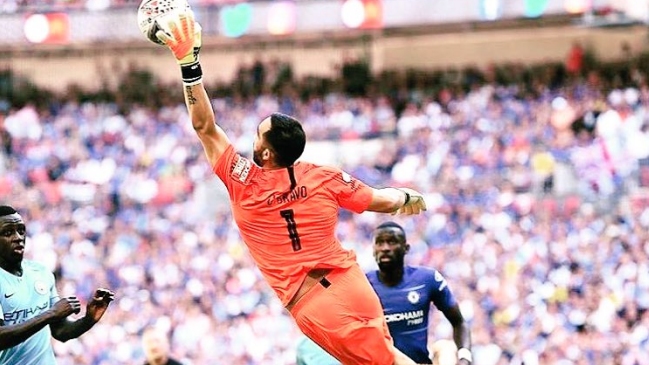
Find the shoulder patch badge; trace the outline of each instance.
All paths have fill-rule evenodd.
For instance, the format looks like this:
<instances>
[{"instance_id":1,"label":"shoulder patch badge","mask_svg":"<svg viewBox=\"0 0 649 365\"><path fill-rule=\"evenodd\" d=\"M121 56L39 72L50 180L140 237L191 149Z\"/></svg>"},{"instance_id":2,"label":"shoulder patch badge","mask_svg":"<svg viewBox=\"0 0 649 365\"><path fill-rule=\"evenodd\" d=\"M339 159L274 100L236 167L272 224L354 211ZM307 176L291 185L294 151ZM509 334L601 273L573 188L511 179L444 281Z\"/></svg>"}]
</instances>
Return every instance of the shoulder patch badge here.
<instances>
[{"instance_id":1,"label":"shoulder patch badge","mask_svg":"<svg viewBox=\"0 0 649 365\"><path fill-rule=\"evenodd\" d=\"M342 178L343 182L348 183L350 183L352 180L352 176L345 172L342 172Z\"/></svg>"},{"instance_id":2,"label":"shoulder patch badge","mask_svg":"<svg viewBox=\"0 0 649 365\"><path fill-rule=\"evenodd\" d=\"M438 290L441 291L447 286L447 282L446 281L442 274L438 271L435 271L435 280L440 283Z\"/></svg>"},{"instance_id":3,"label":"shoulder patch badge","mask_svg":"<svg viewBox=\"0 0 649 365\"><path fill-rule=\"evenodd\" d=\"M237 159L232 172L232 178L241 182L246 182L251 170L252 166L252 162L249 160L241 156L237 156Z\"/></svg>"}]
</instances>

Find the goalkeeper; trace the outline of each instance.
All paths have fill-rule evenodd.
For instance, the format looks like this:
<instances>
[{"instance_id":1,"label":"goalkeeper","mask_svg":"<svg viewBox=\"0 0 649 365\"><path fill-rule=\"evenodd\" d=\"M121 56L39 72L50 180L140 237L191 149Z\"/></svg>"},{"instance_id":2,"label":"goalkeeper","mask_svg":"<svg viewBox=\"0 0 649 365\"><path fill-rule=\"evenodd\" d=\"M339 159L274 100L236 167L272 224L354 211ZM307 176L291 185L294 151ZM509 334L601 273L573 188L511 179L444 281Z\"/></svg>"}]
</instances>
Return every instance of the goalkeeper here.
<instances>
[{"instance_id":1,"label":"goalkeeper","mask_svg":"<svg viewBox=\"0 0 649 365\"><path fill-rule=\"evenodd\" d=\"M215 115L202 81L202 71L198 56L201 44L200 26L194 22L193 15L189 12L162 26L166 29L157 33L160 40L169 47L180 65L184 88L185 100L193 127L202 145L209 164L228 190L234 218L243 240L264 277L303 332L345 365L371 365L416 364L394 347L379 300L357 262L354 252L343 248L335 233L340 207L358 213L366 211L412 215L421 213L426 207L422 194L407 188L373 188L334 167L325 167L305 162L296 162L304 150L306 139L302 126L295 118L276 112L260 121L255 137L252 160L238 154L224 131L215 121Z\"/></svg>"}]
</instances>

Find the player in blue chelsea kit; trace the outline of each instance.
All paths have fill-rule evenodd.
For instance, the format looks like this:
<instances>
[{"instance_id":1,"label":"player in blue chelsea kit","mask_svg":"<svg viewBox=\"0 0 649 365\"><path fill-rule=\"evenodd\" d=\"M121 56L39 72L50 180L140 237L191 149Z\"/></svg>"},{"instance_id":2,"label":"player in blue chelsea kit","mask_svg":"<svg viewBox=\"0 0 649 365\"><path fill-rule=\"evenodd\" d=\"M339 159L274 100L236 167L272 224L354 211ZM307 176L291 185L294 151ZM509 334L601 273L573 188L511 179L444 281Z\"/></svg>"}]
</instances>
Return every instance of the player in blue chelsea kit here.
<instances>
[{"instance_id":1,"label":"player in blue chelsea kit","mask_svg":"<svg viewBox=\"0 0 649 365\"><path fill-rule=\"evenodd\" d=\"M367 273L367 277L380 299L391 335L397 348L417 363L433 363L439 365L468 365L472 362L470 333L454 297L444 277L437 271L431 268L407 266L404 259L409 249L404 228L393 222L387 222L380 225L375 229L373 251L379 270ZM433 362L428 349L428 326L431 303L444 314L453 327L453 341L439 340L433 346ZM339 362L305 337L297 348L298 365L324 365L339 364Z\"/></svg>"},{"instance_id":2,"label":"player in blue chelsea kit","mask_svg":"<svg viewBox=\"0 0 649 365\"><path fill-rule=\"evenodd\" d=\"M404 228L393 222L386 222L375 228L373 252L379 269L366 274L381 301L390 332L398 349L418 363L431 363L428 347L428 326L430 306L432 302L444 315L453 326L453 339L458 350L457 355L451 357L453 363L468 365L472 362L470 332L457 303L445 279L441 273L431 268L407 266L404 259L409 249ZM442 358L436 359L435 363L447 361L442 354L434 354Z\"/></svg>"},{"instance_id":3,"label":"player in blue chelsea kit","mask_svg":"<svg viewBox=\"0 0 649 365\"><path fill-rule=\"evenodd\" d=\"M23 259L26 240L26 230L24 221L15 209L9 206L0 206L0 365L56 365L50 337L63 341L78 337L87 331L100 320L115 295L112 291L105 289L97 289L87 305L85 315L74 322L66 318L72 314L80 312L81 306L79 299L74 296L60 298L56 289L54 275L43 266L35 262Z\"/></svg>"}]
</instances>

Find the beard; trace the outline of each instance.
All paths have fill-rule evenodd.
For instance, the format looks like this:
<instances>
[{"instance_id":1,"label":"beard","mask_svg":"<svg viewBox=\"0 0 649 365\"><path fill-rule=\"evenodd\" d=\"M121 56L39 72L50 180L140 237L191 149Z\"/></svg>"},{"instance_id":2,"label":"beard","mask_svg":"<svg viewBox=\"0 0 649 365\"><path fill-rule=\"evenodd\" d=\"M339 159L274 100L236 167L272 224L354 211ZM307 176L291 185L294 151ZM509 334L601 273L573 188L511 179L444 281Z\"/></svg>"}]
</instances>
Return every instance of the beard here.
<instances>
[{"instance_id":1,"label":"beard","mask_svg":"<svg viewBox=\"0 0 649 365\"><path fill-rule=\"evenodd\" d=\"M405 262L404 258L402 256L401 258L397 257L393 257L392 260L385 262L378 262L377 264L379 268L383 271L391 271L404 266Z\"/></svg>"},{"instance_id":2,"label":"beard","mask_svg":"<svg viewBox=\"0 0 649 365\"><path fill-rule=\"evenodd\" d=\"M379 267L381 271L390 271L399 266L393 261L389 262L384 262L378 263L378 267Z\"/></svg>"},{"instance_id":3,"label":"beard","mask_svg":"<svg viewBox=\"0 0 649 365\"><path fill-rule=\"evenodd\" d=\"M262 167L263 163L262 156L261 157L262 151L259 151L253 150L253 162L259 166Z\"/></svg>"}]
</instances>

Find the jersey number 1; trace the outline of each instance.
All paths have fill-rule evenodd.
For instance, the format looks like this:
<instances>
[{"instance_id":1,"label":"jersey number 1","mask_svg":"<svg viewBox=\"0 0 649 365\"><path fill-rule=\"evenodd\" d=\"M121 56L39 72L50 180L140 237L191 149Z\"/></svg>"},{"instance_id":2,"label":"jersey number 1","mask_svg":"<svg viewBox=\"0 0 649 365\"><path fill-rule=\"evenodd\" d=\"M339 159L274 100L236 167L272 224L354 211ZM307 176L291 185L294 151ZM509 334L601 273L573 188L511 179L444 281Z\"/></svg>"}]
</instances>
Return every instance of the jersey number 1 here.
<instances>
[{"instance_id":1,"label":"jersey number 1","mask_svg":"<svg viewBox=\"0 0 649 365\"><path fill-rule=\"evenodd\" d=\"M286 220L288 232L290 238L292 243L292 247L295 252L301 250L301 244L299 235L297 231L296 223L294 217L294 210L290 209L280 211L280 215Z\"/></svg>"}]
</instances>

